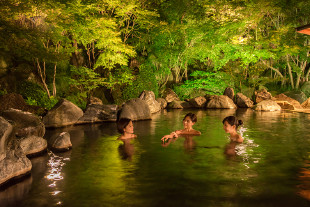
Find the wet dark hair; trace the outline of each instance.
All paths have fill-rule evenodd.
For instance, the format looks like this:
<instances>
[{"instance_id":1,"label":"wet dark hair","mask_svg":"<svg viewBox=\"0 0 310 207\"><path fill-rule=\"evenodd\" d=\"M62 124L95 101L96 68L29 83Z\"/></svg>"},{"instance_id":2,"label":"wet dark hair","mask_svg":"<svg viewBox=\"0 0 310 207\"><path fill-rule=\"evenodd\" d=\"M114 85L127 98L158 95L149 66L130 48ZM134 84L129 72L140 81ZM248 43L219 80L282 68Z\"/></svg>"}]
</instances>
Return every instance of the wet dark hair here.
<instances>
[{"instance_id":1,"label":"wet dark hair","mask_svg":"<svg viewBox=\"0 0 310 207\"><path fill-rule=\"evenodd\" d=\"M119 133L123 134L124 132L124 128L126 128L130 121L133 121L130 119L126 118L122 118L118 120L117 125L117 129Z\"/></svg>"},{"instance_id":2,"label":"wet dark hair","mask_svg":"<svg viewBox=\"0 0 310 207\"><path fill-rule=\"evenodd\" d=\"M188 115L187 113L183 119L183 122L187 116L188 117L190 118L192 122L196 123L197 121L197 116L196 115L192 113L188 113Z\"/></svg>"},{"instance_id":3,"label":"wet dark hair","mask_svg":"<svg viewBox=\"0 0 310 207\"><path fill-rule=\"evenodd\" d=\"M235 116L228 116L224 118L222 122L224 124L225 121L227 121L229 125L230 124L232 126L236 126L236 130L238 127L239 126L243 124L243 121L242 120L238 120Z\"/></svg>"}]
</instances>

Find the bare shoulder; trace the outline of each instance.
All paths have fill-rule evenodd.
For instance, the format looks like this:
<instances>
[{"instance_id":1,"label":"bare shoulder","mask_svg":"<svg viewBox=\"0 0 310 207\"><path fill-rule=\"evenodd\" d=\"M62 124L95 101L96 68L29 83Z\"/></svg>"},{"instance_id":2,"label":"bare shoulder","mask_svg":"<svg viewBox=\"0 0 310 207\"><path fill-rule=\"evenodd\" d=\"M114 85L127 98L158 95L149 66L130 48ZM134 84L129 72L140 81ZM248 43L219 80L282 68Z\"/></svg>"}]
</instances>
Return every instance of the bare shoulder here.
<instances>
[{"instance_id":1,"label":"bare shoulder","mask_svg":"<svg viewBox=\"0 0 310 207\"><path fill-rule=\"evenodd\" d=\"M244 139L243 139L241 135L238 134L238 139L237 137L236 142L241 143L242 143Z\"/></svg>"}]
</instances>

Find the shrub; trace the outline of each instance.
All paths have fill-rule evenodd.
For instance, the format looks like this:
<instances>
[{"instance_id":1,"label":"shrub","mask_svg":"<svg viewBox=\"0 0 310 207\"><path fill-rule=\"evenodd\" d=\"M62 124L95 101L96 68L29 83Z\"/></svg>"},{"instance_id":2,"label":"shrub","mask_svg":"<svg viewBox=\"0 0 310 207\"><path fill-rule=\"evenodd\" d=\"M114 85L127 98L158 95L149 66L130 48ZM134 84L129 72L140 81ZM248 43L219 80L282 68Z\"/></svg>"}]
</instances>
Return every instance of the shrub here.
<instances>
[{"instance_id":1,"label":"shrub","mask_svg":"<svg viewBox=\"0 0 310 207\"><path fill-rule=\"evenodd\" d=\"M146 69L144 65L141 65L139 69L140 69L139 73L137 76L136 80L124 87L122 95L124 100L128 100L133 98L137 98L141 93L144 89L145 90L153 91L156 97L158 96L158 86L157 81L155 75L153 71L149 69Z\"/></svg>"},{"instance_id":2,"label":"shrub","mask_svg":"<svg viewBox=\"0 0 310 207\"><path fill-rule=\"evenodd\" d=\"M229 86L229 81L230 79L228 75L222 72L212 72L200 71L196 71L190 74L191 79L185 81L184 84L174 86L174 91L177 93L181 100L183 100L187 98L193 98L197 96L200 96L204 92L205 94L218 95L222 94L227 86Z\"/></svg>"}]
</instances>

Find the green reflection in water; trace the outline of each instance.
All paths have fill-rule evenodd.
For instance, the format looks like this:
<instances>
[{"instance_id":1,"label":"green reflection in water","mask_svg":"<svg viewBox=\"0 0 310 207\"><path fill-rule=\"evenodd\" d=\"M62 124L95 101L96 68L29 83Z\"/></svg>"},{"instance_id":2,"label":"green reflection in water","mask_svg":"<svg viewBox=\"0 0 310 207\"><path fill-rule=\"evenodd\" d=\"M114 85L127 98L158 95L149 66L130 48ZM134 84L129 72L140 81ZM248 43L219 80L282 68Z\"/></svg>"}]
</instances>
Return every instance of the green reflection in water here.
<instances>
[{"instance_id":1,"label":"green reflection in water","mask_svg":"<svg viewBox=\"0 0 310 207\"><path fill-rule=\"evenodd\" d=\"M197 113L198 121L194 128L202 132L202 136L190 137L181 137L163 146L160 140L162 136L182 127L182 120L187 110L162 111L154 115L152 121L146 121L134 122L135 132L138 136L126 149L123 142L117 140L118 136L115 125L109 124L73 127L70 131L73 147L69 155L70 159L62 169L63 180L56 184L60 192L55 199L46 196L49 187L39 184L42 180L34 177L32 186L40 186L42 199L48 199L51 207L56 205L56 201L60 200L64 206L199 206L308 206L307 191L310 187L310 177L306 176L309 171L309 143L310 139L309 130L310 125L309 115L296 113L282 112L255 112L251 110L205 110L189 111ZM230 146L227 136L222 128L222 119L229 115L236 115L245 122L242 129L245 143L235 146ZM26 204L39 194L37 188L32 188L21 206L31 206ZM228 147L236 148L235 154L229 156L225 153Z\"/></svg>"}]
</instances>

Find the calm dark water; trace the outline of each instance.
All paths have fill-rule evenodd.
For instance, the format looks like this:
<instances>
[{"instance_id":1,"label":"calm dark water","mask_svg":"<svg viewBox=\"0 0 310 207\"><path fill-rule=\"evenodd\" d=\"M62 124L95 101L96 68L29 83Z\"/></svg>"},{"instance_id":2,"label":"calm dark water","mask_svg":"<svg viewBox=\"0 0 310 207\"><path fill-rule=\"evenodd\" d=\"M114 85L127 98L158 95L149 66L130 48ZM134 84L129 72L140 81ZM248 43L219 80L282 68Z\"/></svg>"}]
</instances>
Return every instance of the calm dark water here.
<instances>
[{"instance_id":1,"label":"calm dark water","mask_svg":"<svg viewBox=\"0 0 310 207\"><path fill-rule=\"evenodd\" d=\"M118 136L115 123L108 123L92 125L83 125L47 131L46 138L57 132L66 131L70 133L73 146L70 152L54 154L50 152L43 156L31 159L33 166L32 174L27 179L4 190L0 191L0 207L13 206L27 207L42 206L191 206L197 207L204 206L223 206L227 207L242 206L310 206L310 115L301 113L281 112L254 112L250 110L190 110L176 110L162 112L154 115L152 121L146 121L134 122L135 132L139 137L126 145L117 140ZM202 136L192 137L181 137L163 146L160 140L162 136L182 127L182 119L187 112L195 112L199 118L194 128L202 132ZM246 142L236 146L229 145L228 135L222 129L222 119L229 115L236 115L244 121L244 126L240 129ZM228 154L224 152L237 152Z\"/></svg>"}]
</instances>

